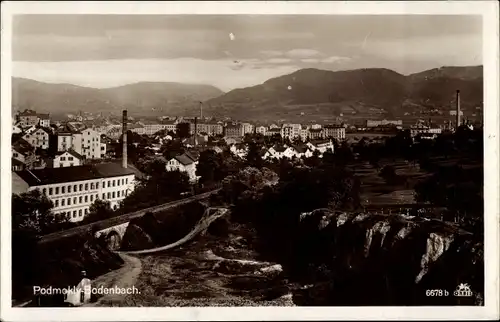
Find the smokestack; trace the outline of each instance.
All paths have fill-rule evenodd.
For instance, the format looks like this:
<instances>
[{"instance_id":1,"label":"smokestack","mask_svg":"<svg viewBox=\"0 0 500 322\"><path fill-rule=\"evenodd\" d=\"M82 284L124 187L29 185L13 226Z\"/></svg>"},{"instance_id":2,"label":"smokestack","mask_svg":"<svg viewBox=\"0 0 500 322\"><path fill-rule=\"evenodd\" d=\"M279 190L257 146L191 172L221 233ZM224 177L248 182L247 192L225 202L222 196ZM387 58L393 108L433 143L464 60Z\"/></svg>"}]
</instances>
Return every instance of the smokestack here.
<instances>
[{"instance_id":1,"label":"smokestack","mask_svg":"<svg viewBox=\"0 0 500 322\"><path fill-rule=\"evenodd\" d=\"M460 92L458 89L456 92L456 129L457 127L457 130L461 123L460 122Z\"/></svg>"},{"instance_id":2,"label":"smokestack","mask_svg":"<svg viewBox=\"0 0 500 322\"><path fill-rule=\"evenodd\" d=\"M122 166L123 168L127 168L127 125L128 119L127 114L127 110L123 110L122 130Z\"/></svg>"},{"instance_id":3,"label":"smokestack","mask_svg":"<svg viewBox=\"0 0 500 322\"><path fill-rule=\"evenodd\" d=\"M200 118L202 121L203 117L203 104L204 103L200 102Z\"/></svg>"},{"instance_id":4,"label":"smokestack","mask_svg":"<svg viewBox=\"0 0 500 322\"><path fill-rule=\"evenodd\" d=\"M197 146L197 132L198 134L197 129L197 117L195 117L194 120L194 145Z\"/></svg>"}]
</instances>

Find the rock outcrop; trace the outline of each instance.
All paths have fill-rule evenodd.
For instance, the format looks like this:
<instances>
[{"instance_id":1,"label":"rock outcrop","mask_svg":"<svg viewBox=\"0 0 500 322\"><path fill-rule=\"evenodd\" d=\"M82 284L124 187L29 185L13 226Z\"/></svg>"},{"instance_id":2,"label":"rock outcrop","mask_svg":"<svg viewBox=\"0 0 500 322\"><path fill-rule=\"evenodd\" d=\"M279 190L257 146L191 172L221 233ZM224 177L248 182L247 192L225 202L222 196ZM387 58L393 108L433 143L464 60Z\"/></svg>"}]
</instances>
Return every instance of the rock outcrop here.
<instances>
[{"instance_id":1,"label":"rock outcrop","mask_svg":"<svg viewBox=\"0 0 500 322\"><path fill-rule=\"evenodd\" d=\"M298 281L313 286L296 292L294 299L298 305L482 305L484 286L484 262L482 241L476 240L473 235L449 223L430 219L399 215L364 214L335 212L325 209L319 209L301 215L293 252L294 256L285 267ZM457 297L452 294L461 283L467 284L473 293L473 297ZM448 290L448 296L429 296L425 293L429 290Z\"/></svg>"}]
</instances>

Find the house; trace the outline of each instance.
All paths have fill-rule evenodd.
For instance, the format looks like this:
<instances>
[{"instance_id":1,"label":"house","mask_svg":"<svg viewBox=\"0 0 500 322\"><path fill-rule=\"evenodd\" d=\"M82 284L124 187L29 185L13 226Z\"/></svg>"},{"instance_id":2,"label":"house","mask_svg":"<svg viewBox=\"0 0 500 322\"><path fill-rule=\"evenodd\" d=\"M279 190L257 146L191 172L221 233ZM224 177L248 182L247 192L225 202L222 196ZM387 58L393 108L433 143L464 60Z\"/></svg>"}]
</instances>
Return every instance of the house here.
<instances>
[{"instance_id":1,"label":"house","mask_svg":"<svg viewBox=\"0 0 500 322\"><path fill-rule=\"evenodd\" d=\"M55 157L49 159L47 166L55 168L64 167L66 167L79 166L83 164L84 157L73 150L70 149L70 150L58 152Z\"/></svg>"},{"instance_id":2,"label":"house","mask_svg":"<svg viewBox=\"0 0 500 322\"><path fill-rule=\"evenodd\" d=\"M36 130L37 130L38 127L35 125L30 125L28 126L22 126L21 128L23 133L27 134L31 134L32 133ZM19 124L21 124L20 122Z\"/></svg>"},{"instance_id":3,"label":"house","mask_svg":"<svg viewBox=\"0 0 500 322\"><path fill-rule=\"evenodd\" d=\"M237 144L232 144L230 147L230 151L235 155L241 158L245 158L247 154L248 150L248 148L245 144L241 143Z\"/></svg>"},{"instance_id":4,"label":"house","mask_svg":"<svg viewBox=\"0 0 500 322\"><path fill-rule=\"evenodd\" d=\"M36 130L31 133L26 133L22 138L31 144L33 147L43 149L48 149L49 147L49 137L51 133L49 129L41 127L38 127Z\"/></svg>"},{"instance_id":5,"label":"house","mask_svg":"<svg viewBox=\"0 0 500 322\"><path fill-rule=\"evenodd\" d=\"M20 139L12 144L12 158L24 164L26 168L31 168L33 164L36 160L35 152L35 148L33 146L23 139Z\"/></svg>"},{"instance_id":6,"label":"house","mask_svg":"<svg viewBox=\"0 0 500 322\"><path fill-rule=\"evenodd\" d=\"M18 124L14 124L12 127L12 133L14 134L18 134L23 132L23 131L19 124L17 123Z\"/></svg>"},{"instance_id":7,"label":"house","mask_svg":"<svg viewBox=\"0 0 500 322\"><path fill-rule=\"evenodd\" d=\"M197 162L193 159L191 155L184 154L178 155L172 158L166 162L166 171L175 171L186 172L189 178L190 182L195 182L199 179L196 175L196 166Z\"/></svg>"},{"instance_id":8,"label":"house","mask_svg":"<svg viewBox=\"0 0 500 322\"><path fill-rule=\"evenodd\" d=\"M49 128L50 126L50 115L48 114L38 114L39 121L38 124L39 126Z\"/></svg>"},{"instance_id":9,"label":"house","mask_svg":"<svg viewBox=\"0 0 500 322\"><path fill-rule=\"evenodd\" d=\"M38 125L39 121L38 122L39 119L38 114L33 110L26 109L25 111L18 113L17 118L18 121L22 128L23 127L30 126L34 126Z\"/></svg>"},{"instance_id":10,"label":"house","mask_svg":"<svg viewBox=\"0 0 500 322\"><path fill-rule=\"evenodd\" d=\"M334 147L332 141L329 139L325 140L314 140L307 143L308 148L312 150L313 152L317 150L320 154L322 154L329 150L334 151Z\"/></svg>"},{"instance_id":11,"label":"house","mask_svg":"<svg viewBox=\"0 0 500 322\"><path fill-rule=\"evenodd\" d=\"M280 159L284 157L289 158L296 156L296 152L294 148L289 147L285 145L279 144L275 144L264 153L263 158L264 159Z\"/></svg>"},{"instance_id":12,"label":"house","mask_svg":"<svg viewBox=\"0 0 500 322\"><path fill-rule=\"evenodd\" d=\"M96 199L106 200L110 201L112 209L117 209L120 203L126 196L132 192L135 186L135 174L131 169L125 168L112 163L107 164L101 163L101 164L77 166L71 167L47 168L28 171L26 170L12 173L12 193L20 193L38 189L55 205L51 212L55 215L62 215L67 217L70 221L75 222L83 220L85 215L89 213L89 207Z\"/></svg>"},{"instance_id":13,"label":"house","mask_svg":"<svg viewBox=\"0 0 500 322\"><path fill-rule=\"evenodd\" d=\"M13 156L11 159L11 167L12 171L21 171L25 169L25 164L18 159L15 159Z\"/></svg>"},{"instance_id":14,"label":"house","mask_svg":"<svg viewBox=\"0 0 500 322\"><path fill-rule=\"evenodd\" d=\"M219 146L212 146L210 149L214 151L215 153L219 154L223 152L223 149Z\"/></svg>"},{"instance_id":15,"label":"house","mask_svg":"<svg viewBox=\"0 0 500 322\"><path fill-rule=\"evenodd\" d=\"M295 153L295 156L298 158L304 158L302 157L308 158L313 156L313 151L305 144L299 144L295 145L291 145L293 146L290 148L294 149Z\"/></svg>"}]
</instances>

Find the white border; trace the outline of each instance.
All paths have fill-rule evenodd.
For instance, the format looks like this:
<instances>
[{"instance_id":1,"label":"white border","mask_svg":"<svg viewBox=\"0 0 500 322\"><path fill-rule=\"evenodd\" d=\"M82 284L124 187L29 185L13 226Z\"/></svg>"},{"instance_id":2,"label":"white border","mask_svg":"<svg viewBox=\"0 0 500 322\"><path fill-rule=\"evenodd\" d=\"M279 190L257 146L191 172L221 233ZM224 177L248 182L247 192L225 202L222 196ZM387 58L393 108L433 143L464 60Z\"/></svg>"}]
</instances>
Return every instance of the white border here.
<instances>
[{"instance_id":1,"label":"white border","mask_svg":"<svg viewBox=\"0 0 500 322\"><path fill-rule=\"evenodd\" d=\"M301 320L343 319L348 320L371 319L406 319L410 320L433 319L439 320L448 319L494 319L499 317L499 283L498 278L499 264L499 212L498 159L499 111L498 107L499 71L498 33L499 27L498 5L497 1L387 2L368 1L364 2L249 2L96 2L2 2L2 44L1 139L1 242L1 319L7 321L73 321L86 320L109 321L166 320ZM247 308L81 308L64 309L11 308L10 231L11 202L10 197L11 182L10 159L11 113L11 88L10 47L12 15L21 13L63 14L68 13L159 14L335 14L475 14L483 16L483 41L485 124L485 164L485 256L485 307L305 307L277 308L273 307Z\"/></svg>"}]
</instances>

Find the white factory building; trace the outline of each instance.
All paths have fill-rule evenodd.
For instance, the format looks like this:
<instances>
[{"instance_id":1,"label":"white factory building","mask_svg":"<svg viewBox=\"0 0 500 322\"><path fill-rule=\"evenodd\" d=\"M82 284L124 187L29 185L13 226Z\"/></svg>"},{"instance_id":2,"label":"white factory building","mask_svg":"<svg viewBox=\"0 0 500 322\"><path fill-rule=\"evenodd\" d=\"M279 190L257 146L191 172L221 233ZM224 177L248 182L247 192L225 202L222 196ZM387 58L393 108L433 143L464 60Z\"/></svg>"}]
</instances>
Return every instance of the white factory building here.
<instances>
[{"instance_id":1,"label":"white factory building","mask_svg":"<svg viewBox=\"0 0 500 322\"><path fill-rule=\"evenodd\" d=\"M97 199L106 200L110 201L112 209L118 208L119 202L134 190L135 174L133 170L125 168L115 163L77 166L70 167L48 168L33 170L27 170L14 172L12 177L13 193L20 193L38 189L43 193L52 201L54 206L52 210L53 214L61 214L67 216L71 222L75 222L83 220L84 216L89 213L89 206Z\"/></svg>"}]
</instances>

